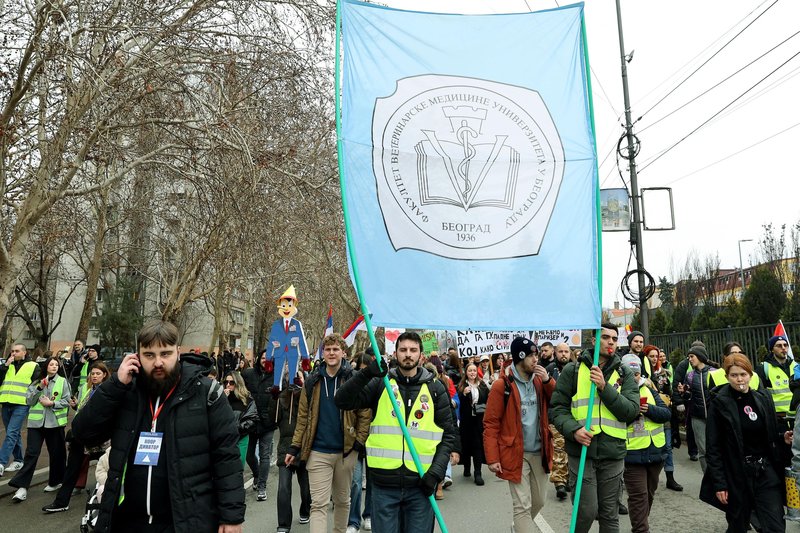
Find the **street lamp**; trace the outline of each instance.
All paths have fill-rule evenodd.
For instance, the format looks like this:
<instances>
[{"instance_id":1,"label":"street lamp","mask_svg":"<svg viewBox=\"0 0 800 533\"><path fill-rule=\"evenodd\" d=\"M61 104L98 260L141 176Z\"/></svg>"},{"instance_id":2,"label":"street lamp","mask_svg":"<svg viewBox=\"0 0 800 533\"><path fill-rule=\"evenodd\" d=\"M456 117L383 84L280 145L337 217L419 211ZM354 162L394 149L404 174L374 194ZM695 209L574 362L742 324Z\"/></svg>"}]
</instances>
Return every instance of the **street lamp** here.
<instances>
[{"instance_id":1,"label":"street lamp","mask_svg":"<svg viewBox=\"0 0 800 533\"><path fill-rule=\"evenodd\" d=\"M741 243L746 242L752 242L752 239L742 239L738 241L738 247L740 263L740 276L742 287L742 298L745 291L745 281L743 273L743 265L742 258Z\"/></svg>"}]
</instances>

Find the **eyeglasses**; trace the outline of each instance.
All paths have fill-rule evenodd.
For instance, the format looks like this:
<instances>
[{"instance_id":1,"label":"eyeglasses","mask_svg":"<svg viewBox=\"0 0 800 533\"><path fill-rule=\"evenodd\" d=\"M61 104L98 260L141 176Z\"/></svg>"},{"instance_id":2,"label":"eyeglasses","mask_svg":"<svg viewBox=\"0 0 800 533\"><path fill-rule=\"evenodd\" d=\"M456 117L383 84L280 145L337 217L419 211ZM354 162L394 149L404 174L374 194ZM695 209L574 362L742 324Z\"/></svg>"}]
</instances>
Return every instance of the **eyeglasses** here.
<instances>
[{"instance_id":1,"label":"eyeglasses","mask_svg":"<svg viewBox=\"0 0 800 533\"><path fill-rule=\"evenodd\" d=\"M223 382L227 385L235 385L235 382L232 380L226 380Z\"/></svg>"}]
</instances>

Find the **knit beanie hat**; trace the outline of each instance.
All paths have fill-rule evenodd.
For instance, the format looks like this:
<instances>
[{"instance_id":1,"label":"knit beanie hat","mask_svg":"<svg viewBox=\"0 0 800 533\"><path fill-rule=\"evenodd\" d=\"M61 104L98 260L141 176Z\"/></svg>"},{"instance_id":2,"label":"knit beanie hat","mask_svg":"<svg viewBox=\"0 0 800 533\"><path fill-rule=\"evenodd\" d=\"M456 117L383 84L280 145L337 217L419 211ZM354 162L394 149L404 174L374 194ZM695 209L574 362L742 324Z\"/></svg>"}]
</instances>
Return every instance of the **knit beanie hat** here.
<instances>
[{"instance_id":1,"label":"knit beanie hat","mask_svg":"<svg viewBox=\"0 0 800 533\"><path fill-rule=\"evenodd\" d=\"M534 344L532 340L522 337L517 337L513 339L511 346L511 352L514 365L519 362L532 353L538 353L538 347Z\"/></svg>"},{"instance_id":2,"label":"knit beanie hat","mask_svg":"<svg viewBox=\"0 0 800 533\"><path fill-rule=\"evenodd\" d=\"M641 373L641 365L640 360L638 356L634 354L628 354L623 356L621 361L623 366L626 366L635 373Z\"/></svg>"},{"instance_id":3,"label":"knit beanie hat","mask_svg":"<svg viewBox=\"0 0 800 533\"><path fill-rule=\"evenodd\" d=\"M691 347L688 353L690 355L695 355L702 363L707 364L708 362L708 356L706 351L703 346L696 345Z\"/></svg>"},{"instance_id":4,"label":"knit beanie hat","mask_svg":"<svg viewBox=\"0 0 800 533\"><path fill-rule=\"evenodd\" d=\"M771 337L768 341L768 345L769 351L772 351L774 346L777 342L781 340L787 343L788 345L788 339L783 335L778 335Z\"/></svg>"},{"instance_id":5,"label":"knit beanie hat","mask_svg":"<svg viewBox=\"0 0 800 533\"><path fill-rule=\"evenodd\" d=\"M628 336L628 340L629 344L636 336L638 336L642 337L643 342L644 340L644 335L642 332L638 331L632 331Z\"/></svg>"}]
</instances>

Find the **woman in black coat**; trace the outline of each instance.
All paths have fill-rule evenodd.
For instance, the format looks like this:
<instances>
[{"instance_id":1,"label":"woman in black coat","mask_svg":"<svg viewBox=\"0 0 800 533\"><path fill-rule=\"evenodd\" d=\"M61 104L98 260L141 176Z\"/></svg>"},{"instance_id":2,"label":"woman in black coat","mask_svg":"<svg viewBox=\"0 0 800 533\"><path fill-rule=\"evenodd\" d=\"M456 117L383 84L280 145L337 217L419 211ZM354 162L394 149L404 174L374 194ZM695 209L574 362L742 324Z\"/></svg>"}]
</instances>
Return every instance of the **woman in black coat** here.
<instances>
[{"instance_id":1,"label":"woman in black coat","mask_svg":"<svg viewBox=\"0 0 800 533\"><path fill-rule=\"evenodd\" d=\"M792 433L779 430L773 400L768 392L749 389L749 383L753 370L748 358L741 353L725 357L724 366L729 383L716 388L709 404L706 432L707 448L706 452L707 468L702 482L700 499L725 511L729 533L744 532L748 530L751 512L756 513L763 533L785 532L783 504L785 500L784 470L782 458L783 446L791 443Z\"/></svg>"},{"instance_id":2,"label":"woman in black coat","mask_svg":"<svg viewBox=\"0 0 800 533\"><path fill-rule=\"evenodd\" d=\"M469 363L457 388L460 404L460 432L461 448L460 463L464 465L464 477L470 477L470 459L474 468L474 484L481 486L485 484L481 474L481 465L484 461L483 444L483 418L489 394L489 390L484 381L478 378L478 369L475 363Z\"/></svg>"}]
</instances>

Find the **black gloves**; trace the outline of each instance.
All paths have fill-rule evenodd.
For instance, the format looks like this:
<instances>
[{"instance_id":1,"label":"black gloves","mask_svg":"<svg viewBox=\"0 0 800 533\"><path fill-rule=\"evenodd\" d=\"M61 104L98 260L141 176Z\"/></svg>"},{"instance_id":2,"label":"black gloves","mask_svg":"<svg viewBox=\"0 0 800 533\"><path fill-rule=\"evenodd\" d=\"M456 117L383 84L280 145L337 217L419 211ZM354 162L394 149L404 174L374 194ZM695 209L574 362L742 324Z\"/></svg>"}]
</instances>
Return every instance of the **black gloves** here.
<instances>
[{"instance_id":1,"label":"black gloves","mask_svg":"<svg viewBox=\"0 0 800 533\"><path fill-rule=\"evenodd\" d=\"M361 371L366 376L370 379L376 377L382 377L386 375L388 371L388 366L385 360L381 360L379 368L378 364L378 358L370 362L368 366Z\"/></svg>"},{"instance_id":2,"label":"black gloves","mask_svg":"<svg viewBox=\"0 0 800 533\"><path fill-rule=\"evenodd\" d=\"M358 441L355 441L353 447L353 451L357 453L358 460L363 460L366 456L366 450L365 446Z\"/></svg>"},{"instance_id":3,"label":"black gloves","mask_svg":"<svg viewBox=\"0 0 800 533\"><path fill-rule=\"evenodd\" d=\"M439 482L428 470L423 476L420 481L420 485L419 486L421 490L426 497L430 497L434 493Z\"/></svg>"}]
</instances>

